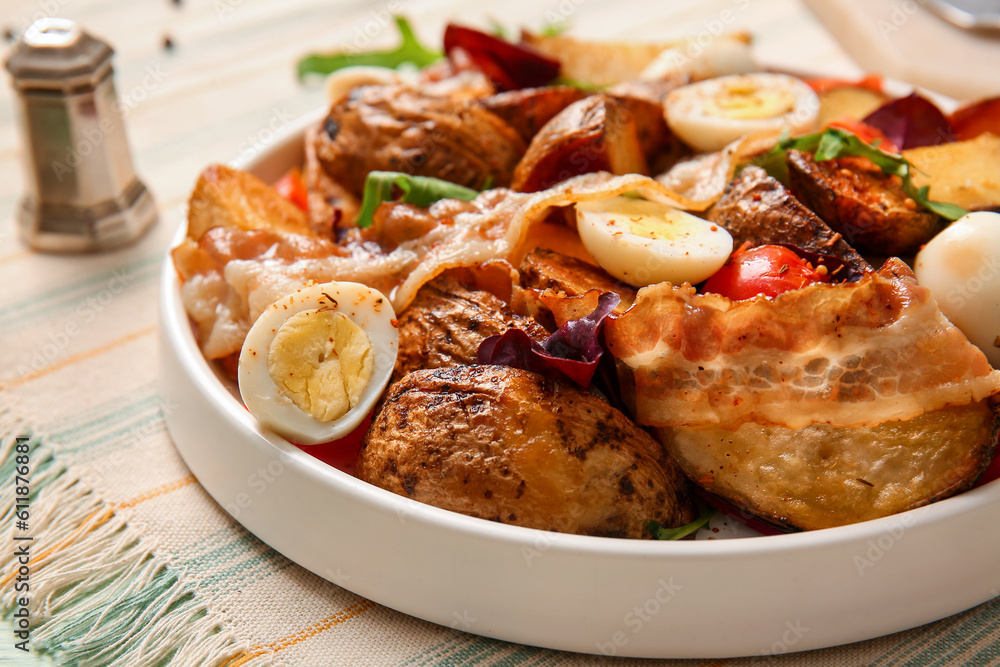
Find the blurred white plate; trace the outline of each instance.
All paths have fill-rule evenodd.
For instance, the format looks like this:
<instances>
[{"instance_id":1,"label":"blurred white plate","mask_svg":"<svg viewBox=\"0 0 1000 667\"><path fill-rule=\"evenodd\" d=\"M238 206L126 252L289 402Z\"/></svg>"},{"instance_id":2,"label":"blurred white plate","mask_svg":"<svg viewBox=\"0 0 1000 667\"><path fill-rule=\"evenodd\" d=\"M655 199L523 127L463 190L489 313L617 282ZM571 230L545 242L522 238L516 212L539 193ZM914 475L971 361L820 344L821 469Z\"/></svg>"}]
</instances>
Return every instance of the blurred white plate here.
<instances>
[{"instance_id":1,"label":"blurred white plate","mask_svg":"<svg viewBox=\"0 0 1000 667\"><path fill-rule=\"evenodd\" d=\"M417 617L484 636L544 647L589 653L666 658L721 658L809 650L872 638L934 621L987 601L1000 593L1000 480L924 508L856 525L799 534L710 541L650 542L556 534L489 522L424 505L366 484L307 455L283 439L261 429L243 406L236 392L200 354L181 301L176 271L168 256L162 272L161 313L163 389L169 404L179 406L165 414L169 431L181 455L207 491L252 533L299 565L368 599ZM304 129L321 118L319 113L296 124L266 149L239 165L272 182L301 161Z\"/></svg>"}]
</instances>

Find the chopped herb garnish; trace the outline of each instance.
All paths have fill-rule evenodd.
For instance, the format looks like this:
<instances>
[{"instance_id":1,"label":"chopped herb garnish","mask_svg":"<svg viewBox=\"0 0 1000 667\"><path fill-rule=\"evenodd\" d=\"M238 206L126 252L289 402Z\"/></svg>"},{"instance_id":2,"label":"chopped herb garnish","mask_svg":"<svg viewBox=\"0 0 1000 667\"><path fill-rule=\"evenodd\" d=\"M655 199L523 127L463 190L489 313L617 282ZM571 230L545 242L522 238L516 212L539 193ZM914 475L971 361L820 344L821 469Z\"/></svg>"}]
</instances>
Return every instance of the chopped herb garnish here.
<instances>
[{"instance_id":1,"label":"chopped herb garnish","mask_svg":"<svg viewBox=\"0 0 1000 667\"><path fill-rule=\"evenodd\" d=\"M707 524L715 516L717 510L710 508L704 508L698 518L691 522L676 528L667 528L663 526L658 522L653 520L649 521L648 528L653 537L658 540L665 540L672 541L679 540L695 532Z\"/></svg>"},{"instance_id":2,"label":"chopped herb garnish","mask_svg":"<svg viewBox=\"0 0 1000 667\"><path fill-rule=\"evenodd\" d=\"M899 155L889 153L863 141L854 134L841 128L829 127L822 132L791 139L785 133L772 150L753 161L763 168L773 177L787 184L788 177L785 159L788 150L793 149L814 154L816 161L823 161L844 157L865 157L879 167L883 173L900 176L903 192L921 206L948 220L956 220L968 212L961 207L949 203L933 201L927 198L929 187L916 188L911 177L911 164Z\"/></svg>"},{"instance_id":3,"label":"chopped herb garnish","mask_svg":"<svg viewBox=\"0 0 1000 667\"><path fill-rule=\"evenodd\" d=\"M356 223L358 227L365 228L373 224L373 214L380 203L387 201L398 201L412 203L420 207L426 207L442 199L459 199L465 201L472 201L479 193L475 190L436 178L411 175L399 172L371 171L366 178L364 187L362 204ZM394 196L397 191L402 193L402 197L397 199Z\"/></svg>"},{"instance_id":4,"label":"chopped herb garnish","mask_svg":"<svg viewBox=\"0 0 1000 667\"><path fill-rule=\"evenodd\" d=\"M301 78L309 74L318 74L325 75L343 68L354 66L373 66L393 68L409 63L419 68L425 67L443 58L444 54L440 51L430 49L421 44L407 20L401 17L396 17L395 22L401 38L401 45L392 51L351 53L343 52L323 55L319 54L309 55L298 62L298 76Z\"/></svg>"}]
</instances>

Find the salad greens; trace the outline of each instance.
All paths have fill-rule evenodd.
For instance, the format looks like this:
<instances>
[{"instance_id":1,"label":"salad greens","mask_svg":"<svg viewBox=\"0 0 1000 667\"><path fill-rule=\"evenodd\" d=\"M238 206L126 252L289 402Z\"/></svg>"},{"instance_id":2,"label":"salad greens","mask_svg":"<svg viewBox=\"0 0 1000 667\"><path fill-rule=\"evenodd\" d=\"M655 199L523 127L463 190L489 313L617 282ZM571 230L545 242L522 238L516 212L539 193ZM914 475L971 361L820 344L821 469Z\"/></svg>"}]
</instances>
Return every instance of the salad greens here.
<instances>
[{"instance_id":1,"label":"salad greens","mask_svg":"<svg viewBox=\"0 0 1000 667\"><path fill-rule=\"evenodd\" d=\"M786 184L788 179L785 157L788 150L793 149L814 154L816 161L822 161L851 156L868 158L885 173L899 176L902 180L902 191L919 205L948 220L955 220L967 213L965 209L953 204L928 200L928 186L917 188L913 183L910 172L912 165L900 156L880 150L877 146L866 143L854 134L841 128L828 127L824 131L792 139L784 134L774 148L753 162L764 169L773 177Z\"/></svg>"},{"instance_id":2,"label":"salad greens","mask_svg":"<svg viewBox=\"0 0 1000 667\"><path fill-rule=\"evenodd\" d=\"M670 541L679 540L695 532L707 524L716 514L717 510L710 508L704 508L698 518L687 524L674 528L667 528L663 526L658 522L653 520L649 521L648 528L653 537L658 540L668 540Z\"/></svg>"},{"instance_id":3,"label":"salad greens","mask_svg":"<svg viewBox=\"0 0 1000 667\"><path fill-rule=\"evenodd\" d=\"M427 48L418 39L408 21L401 17L396 17L395 22L401 38L401 45L392 51L352 53L343 52L326 55L313 54L302 59L298 64L298 76L301 78L309 74L318 74L325 75L343 68L354 66L376 66L396 69L403 64L410 63L416 67L422 68L440 60L445 56L443 52Z\"/></svg>"},{"instance_id":4,"label":"salad greens","mask_svg":"<svg viewBox=\"0 0 1000 667\"><path fill-rule=\"evenodd\" d=\"M450 198L470 201L479 195L478 191L433 177L417 176L399 172L373 171L367 175L364 186L362 205L359 211L356 224L361 228L369 227L373 222L373 214L380 203L387 201L398 201L412 203L420 207L426 207L442 199ZM402 192L402 197L398 199L394 198L394 193L397 189Z\"/></svg>"}]
</instances>

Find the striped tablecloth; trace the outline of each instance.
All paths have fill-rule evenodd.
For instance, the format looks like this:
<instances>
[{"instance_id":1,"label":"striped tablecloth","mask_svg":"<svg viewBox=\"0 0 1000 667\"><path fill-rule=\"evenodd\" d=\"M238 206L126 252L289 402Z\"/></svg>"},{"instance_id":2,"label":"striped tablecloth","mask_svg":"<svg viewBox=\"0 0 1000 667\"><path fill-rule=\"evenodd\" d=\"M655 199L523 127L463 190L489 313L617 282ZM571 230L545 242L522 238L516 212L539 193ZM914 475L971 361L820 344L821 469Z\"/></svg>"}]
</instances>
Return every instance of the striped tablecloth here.
<instances>
[{"instance_id":1,"label":"striped tablecloth","mask_svg":"<svg viewBox=\"0 0 1000 667\"><path fill-rule=\"evenodd\" d=\"M174 407L164 402L158 388L157 275L180 216L176 212L204 165L255 151L287 123L324 103L322 89L302 86L294 77L294 62L307 51L391 44L390 14L407 13L429 43L437 40L450 17L485 25L489 19L530 27L566 18L577 33L641 39L670 38L723 27L753 31L763 60L852 74L858 71L808 11L792 0L724 0L645 3L635 0L513 0L487 8L467 0L371 3L347 0L146 0L2 0L0 15L9 38L18 34L36 17L58 15L74 19L115 46L117 84L137 169L159 203L162 219L139 243L119 251L86 257L32 254L18 242L13 215L22 191L18 138L9 86L0 86L0 418L0 530L3 542L0 558L0 661L12 664L179 665L567 665L628 662L513 645L413 619L363 599L296 566L243 529L205 493L174 450L162 418ZM920 629L850 646L768 659L773 664L860 665L996 664L1000 659L1000 605L991 603ZM16 648L18 537L30 536L30 653ZM25 531L14 524L17 455L30 459L30 517ZM756 664L760 657L726 661L682 661L682 665Z\"/></svg>"}]
</instances>

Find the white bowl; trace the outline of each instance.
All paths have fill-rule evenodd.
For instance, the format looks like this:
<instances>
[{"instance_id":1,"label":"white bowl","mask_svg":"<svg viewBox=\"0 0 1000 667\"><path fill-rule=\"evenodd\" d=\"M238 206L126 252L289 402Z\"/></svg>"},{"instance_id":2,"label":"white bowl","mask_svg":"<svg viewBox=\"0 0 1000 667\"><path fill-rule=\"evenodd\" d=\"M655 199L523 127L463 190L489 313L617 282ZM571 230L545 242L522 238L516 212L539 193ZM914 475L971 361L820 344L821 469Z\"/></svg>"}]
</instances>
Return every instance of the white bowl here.
<instances>
[{"instance_id":1,"label":"white bowl","mask_svg":"<svg viewBox=\"0 0 1000 667\"><path fill-rule=\"evenodd\" d=\"M168 256L161 278L162 386L169 404L179 406L165 414L169 431L182 457L208 492L249 531L298 564L366 598L414 616L484 636L555 649L639 657L678 658L721 658L810 650L867 639L934 621L986 601L1000 593L1000 480L912 512L860 524L805 533L713 541L652 542L557 534L490 522L420 504L369 485L306 454L279 437L263 430L244 408L236 392L201 355L180 299L177 273ZM271 182L302 160L303 132L319 115L303 119L262 152L240 165Z\"/></svg>"}]
</instances>

